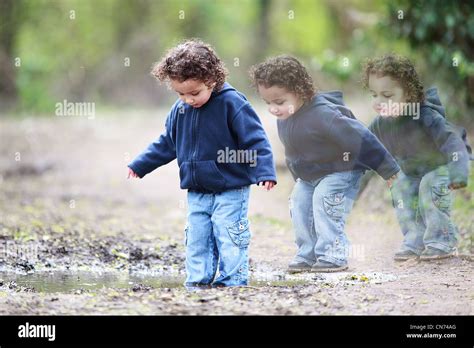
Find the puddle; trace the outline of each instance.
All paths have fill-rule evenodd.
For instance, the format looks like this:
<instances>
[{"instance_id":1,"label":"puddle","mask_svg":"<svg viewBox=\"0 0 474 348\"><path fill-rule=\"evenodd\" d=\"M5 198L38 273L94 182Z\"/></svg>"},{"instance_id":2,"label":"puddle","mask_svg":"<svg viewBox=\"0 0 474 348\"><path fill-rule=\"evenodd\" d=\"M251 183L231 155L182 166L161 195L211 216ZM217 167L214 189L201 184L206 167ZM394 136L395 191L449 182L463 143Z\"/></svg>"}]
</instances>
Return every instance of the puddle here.
<instances>
[{"instance_id":1,"label":"puddle","mask_svg":"<svg viewBox=\"0 0 474 348\"><path fill-rule=\"evenodd\" d=\"M152 276L135 275L124 273L103 273L81 272L54 271L56 272L37 272L29 274L0 272L0 279L7 288L10 282L15 282L16 286L29 289L33 288L36 292L49 293L70 293L79 290L92 291L100 289L104 287L109 288L129 289L146 287L157 288L178 288L183 286L184 277L174 277ZM252 279L249 285L257 287L266 286L292 286L306 284L305 280L291 279L271 279L273 280Z\"/></svg>"},{"instance_id":2,"label":"puddle","mask_svg":"<svg viewBox=\"0 0 474 348\"><path fill-rule=\"evenodd\" d=\"M342 284L361 284L365 283L372 284L380 284L385 282L389 282L397 280L400 277L393 274L378 272L347 272L325 273L316 273L308 272L293 274L286 273L285 270L272 268L271 265L261 264L259 266L254 268L252 274L253 278L262 282L266 281L271 283L276 282L282 283L303 284L314 284L318 283L335 285Z\"/></svg>"},{"instance_id":3,"label":"puddle","mask_svg":"<svg viewBox=\"0 0 474 348\"><path fill-rule=\"evenodd\" d=\"M35 272L31 274L7 272L0 272L0 279L7 288L11 282L15 282L18 287L33 289L38 292L47 293L70 293L78 290L91 291L103 288L140 289L144 287L157 288L178 288L183 286L184 276L145 275L141 273L136 274L124 272L98 272L76 271L56 271L52 272ZM266 286L292 286L310 284L361 284L365 283L376 284L396 280L398 276L377 272L355 273L348 272L332 273L325 274L305 273L291 275L280 271L275 270L264 272L260 269L253 273L249 285L257 287Z\"/></svg>"},{"instance_id":4,"label":"puddle","mask_svg":"<svg viewBox=\"0 0 474 348\"><path fill-rule=\"evenodd\" d=\"M100 289L104 287L109 288L132 288L137 284L148 286L154 288L174 288L182 286L184 279L177 277L149 277L137 276L124 273L102 273L80 272L59 272L38 272L30 274L6 273L0 273L0 279L4 281L4 286L13 281L19 286L24 287L33 288L38 292L52 293L59 292L66 293L81 290L91 291Z\"/></svg>"},{"instance_id":5,"label":"puddle","mask_svg":"<svg viewBox=\"0 0 474 348\"><path fill-rule=\"evenodd\" d=\"M346 272L338 272L336 273L320 273L314 274L308 273L304 273L287 276L287 279L296 280L305 280L318 283L323 283L336 285L339 284L359 284L363 283L374 284L381 284L381 283L394 281L398 279L396 275L378 272L364 272L360 273Z\"/></svg>"}]
</instances>

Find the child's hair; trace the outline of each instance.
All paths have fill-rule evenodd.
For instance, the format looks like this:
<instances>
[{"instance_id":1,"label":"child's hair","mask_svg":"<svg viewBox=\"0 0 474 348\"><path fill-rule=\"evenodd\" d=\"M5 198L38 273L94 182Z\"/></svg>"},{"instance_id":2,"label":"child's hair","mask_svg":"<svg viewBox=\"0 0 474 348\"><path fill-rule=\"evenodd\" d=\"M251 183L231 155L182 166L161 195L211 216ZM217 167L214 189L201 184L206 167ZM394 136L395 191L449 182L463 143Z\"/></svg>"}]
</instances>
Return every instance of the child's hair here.
<instances>
[{"instance_id":1,"label":"child's hair","mask_svg":"<svg viewBox=\"0 0 474 348\"><path fill-rule=\"evenodd\" d=\"M224 65L210 45L205 43L198 39L191 39L183 42L177 46L170 49L163 58L159 62L155 63L152 69L151 74L162 82L172 79L182 82L188 79L195 79L203 82L208 87L212 87L212 84L215 83L214 90L219 91L224 84L227 74L227 70Z\"/></svg>"},{"instance_id":2,"label":"child's hair","mask_svg":"<svg viewBox=\"0 0 474 348\"><path fill-rule=\"evenodd\" d=\"M364 67L362 81L365 88L369 88L369 78L371 74L375 74L379 77L388 76L399 82L407 96L407 102L420 102L424 101L424 97L423 86L412 62L408 58L394 54L388 54L381 57L366 60Z\"/></svg>"},{"instance_id":3,"label":"child's hair","mask_svg":"<svg viewBox=\"0 0 474 348\"><path fill-rule=\"evenodd\" d=\"M315 95L315 89L313 84L313 80L304 66L294 57L287 55L281 55L279 56L269 58L265 61L254 66L250 70L250 75L254 86L262 85L267 88L274 86L285 88L290 92L294 93L307 102Z\"/></svg>"}]
</instances>

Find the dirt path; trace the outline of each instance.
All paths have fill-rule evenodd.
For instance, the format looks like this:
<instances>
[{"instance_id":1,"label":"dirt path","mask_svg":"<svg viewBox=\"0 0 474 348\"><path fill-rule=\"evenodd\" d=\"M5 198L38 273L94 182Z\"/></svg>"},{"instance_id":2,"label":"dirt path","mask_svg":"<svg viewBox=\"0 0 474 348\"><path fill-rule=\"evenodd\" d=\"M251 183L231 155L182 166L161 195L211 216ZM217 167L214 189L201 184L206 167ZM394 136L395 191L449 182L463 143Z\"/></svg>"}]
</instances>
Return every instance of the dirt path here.
<instances>
[{"instance_id":1,"label":"dirt path","mask_svg":"<svg viewBox=\"0 0 474 348\"><path fill-rule=\"evenodd\" d=\"M316 274L288 275L284 270L295 252L287 202L293 183L283 164L282 151L271 118L262 118L276 152L280 180L275 190L267 193L256 187L252 188L250 209L253 237L250 251L252 274L252 285L246 288L218 289L188 294L180 285L183 278L183 230L186 214L185 191L179 190L178 171L175 163L159 169L142 180L126 181L125 164L157 136L163 127L163 118L141 112L129 112L117 115L103 115L99 112L95 119L78 118L28 119L22 121L0 120L0 174L0 313L11 314L307 314L471 314L474 296L472 259L465 257L431 263L415 262L395 263L392 257L401 242L401 237L389 199L389 193L381 180L375 180L354 209L347 224L347 232L351 241L350 268L347 272L327 275Z\"/></svg>"}]
</instances>

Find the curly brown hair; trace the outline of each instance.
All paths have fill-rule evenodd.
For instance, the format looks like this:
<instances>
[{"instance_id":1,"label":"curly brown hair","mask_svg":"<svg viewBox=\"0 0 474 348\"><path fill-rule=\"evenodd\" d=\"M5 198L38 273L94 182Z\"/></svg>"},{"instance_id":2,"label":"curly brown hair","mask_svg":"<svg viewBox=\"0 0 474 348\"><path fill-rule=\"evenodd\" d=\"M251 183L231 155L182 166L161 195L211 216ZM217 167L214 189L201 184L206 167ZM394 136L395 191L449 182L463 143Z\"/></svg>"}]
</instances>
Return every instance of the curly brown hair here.
<instances>
[{"instance_id":1,"label":"curly brown hair","mask_svg":"<svg viewBox=\"0 0 474 348\"><path fill-rule=\"evenodd\" d=\"M408 58L394 54L388 54L381 57L366 60L363 70L363 74L362 81L364 88L369 89L369 78L371 74L375 74L380 77L385 76L389 76L400 83L407 97L408 102L424 102L424 95L423 86L412 62Z\"/></svg>"},{"instance_id":2,"label":"curly brown hair","mask_svg":"<svg viewBox=\"0 0 474 348\"><path fill-rule=\"evenodd\" d=\"M198 39L192 39L182 42L177 46L170 49L163 58L159 62L155 63L152 69L151 74L162 82L172 79L182 82L188 79L195 79L203 82L207 87L211 87L215 82L214 90L219 91L225 82L228 72L223 63L217 55L213 48L208 44Z\"/></svg>"},{"instance_id":3,"label":"curly brown hair","mask_svg":"<svg viewBox=\"0 0 474 348\"><path fill-rule=\"evenodd\" d=\"M294 93L307 102L313 97L316 91L313 84L313 80L304 66L294 57L287 55L282 55L269 58L263 62L253 66L249 71L254 86L262 85L267 88L274 86L285 88L290 92Z\"/></svg>"}]
</instances>

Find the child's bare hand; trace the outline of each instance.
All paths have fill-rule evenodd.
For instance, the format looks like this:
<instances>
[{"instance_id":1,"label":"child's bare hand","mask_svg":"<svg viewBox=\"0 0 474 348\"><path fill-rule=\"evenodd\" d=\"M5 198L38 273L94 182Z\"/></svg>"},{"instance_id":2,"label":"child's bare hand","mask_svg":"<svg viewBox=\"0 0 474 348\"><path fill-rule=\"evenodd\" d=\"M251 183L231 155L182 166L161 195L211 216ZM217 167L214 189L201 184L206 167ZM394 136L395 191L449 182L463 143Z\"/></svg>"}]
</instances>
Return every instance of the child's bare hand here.
<instances>
[{"instance_id":1,"label":"child's bare hand","mask_svg":"<svg viewBox=\"0 0 474 348\"><path fill-rule=\"evenodd\" d=\"M272 189L275 185L276 183L273 181L263 181L265 182L260 182L256 185L261 186L262 186L268 191Z\"/></svg>"},{"instance_id":2,"label":"child's bare hand","mask_svg":"<svg viewBox=\"0 0 474 348\"><path fill-rule=\"evenodd\" d=\"M454 183L454 182L448 185L449 189L453 190L462 188L467 186L466 183L462 182Z\"/></svg>"},{"instance_id":3,"label":"child's bare hand","mask_svg":"<svg viewBox=\"0 0 474 348\"><path fill-rule=\"evenodd\" d=\"M391 188L393 184L393 183L398 177L398 173L397 173L391 177L387 180L387 184L389 188Z\"/></svg>"},{"instance_id":4,"label":"child's bare hand","mask_svg":"<svg viewBox=\"0 0 474 348\"><path fill-rule=\"evenodd\" d=\"M139 178L139 176L130 168L128 168L128 174L127 179L131 178L129 177L135 178Z\"/></svg>"}]
</instances>

